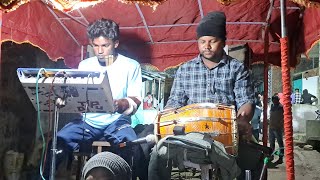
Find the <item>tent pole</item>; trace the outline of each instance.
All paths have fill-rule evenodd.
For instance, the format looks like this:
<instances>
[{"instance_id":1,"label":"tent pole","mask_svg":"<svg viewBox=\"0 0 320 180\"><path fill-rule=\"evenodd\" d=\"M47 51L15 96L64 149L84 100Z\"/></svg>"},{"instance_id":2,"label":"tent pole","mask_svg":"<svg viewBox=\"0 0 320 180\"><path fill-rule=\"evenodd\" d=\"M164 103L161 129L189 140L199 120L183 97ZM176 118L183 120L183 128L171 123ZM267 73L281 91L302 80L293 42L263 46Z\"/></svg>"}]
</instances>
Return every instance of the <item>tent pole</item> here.
<instances>
[{"instance_id":1,"label":"tent pole","mask_svg":"<svg viewBox=\"0 0 320 180\"><path fill-rule=\"evenodd\" d=\"M264 85L263 102L263 135L262 139L264 147L265 146L267 146L268 138L268 122L267 118L268 104L268 90L269 92L268 83L268 69L269 67L268 62L265 61L264 64Z\"/></svg>"},{"instance_id":2,"label":"tent pole","mask_svg":"<svg viewBox=\"0 0 320 180\"><path fill-rule=\"evenodd\" d=\"M320 40L318 43L318 96L316 97L320 98ZM320 102L316 103L319 104Z\"/></svg>"},{"instance_id":3,"label":"tent pole","mask_svg":"<svg viewBox=\"0 0 320 180\"><path fill-rule=\"evenodd\" d=\"M281 59L282 79L283 99L284 119L284 123L285 145L285 156L287 180L293 180L295 179L294 170L294 165L293 142L293 132L292 125L291 96L291 84L289 58L290 60L289 53L289 46L287 34L286 29L286 0L280 0L281 16L281 35L282 35L280 39L281 49Z\"/></svg>"},{"instance_id":4,"label":"tent pole","mask_svg":"<svg viewBox=\"0 0 320 180\"><path fill-rule=\"evenodd\" d=\"M264 85L263 104L263 135L262 139L264 147L265 146L267 146L268 138L268 122L267 118L268 104L268 93L269 89L268 84L268 71L269 65L268 61L269 43L269 26L267 26L265 27L265 31L264 42L265 40L264 47L264 53L265 57L264 62Z\"/></svg>"},{"instance_id":5,"label":"tent pole","mask_svg":"<svg viewBox=\"0 0 320 180\"><path fill-rule=\"evenodd\" d=\"M2 10L0 10L0 86L1 88L2 76L2 66L3 66L2 62L2 58L1 54L2 56L2 50L1 52L2 46L2 23L3 25L2 16Z\"/></svg>"},{"instance_id":6,"label":"tent pole","mask_svg":"<svg viewBox=\"0 0 320 180\"><path fill-rule=\"evenodd\" d=\"M287 0L280 0L280 9L281 25L281 36L282 38L287 36L286 27L286 3L285 5L286 1Z\"/></svg>"},{"instance_id":7,"label":"tent pole","mask_svg":"<svg viewBox=\"0 0 320 180\"><path fill-rule=\"evenodd\" d=\"M266 20L266 24L264 27L264 33L263 37L264 41L264 79L264 85L263 104L263 135L262 139L264 147L265 146L267 146L268 140L268 122L267 118L268 104L269 80L268 82L269 76L269 72L268 74L269 66L269 32L271 16L274 6L274 0L270 0L270 5L268 13Z\"/></svg>"}]
</instances>

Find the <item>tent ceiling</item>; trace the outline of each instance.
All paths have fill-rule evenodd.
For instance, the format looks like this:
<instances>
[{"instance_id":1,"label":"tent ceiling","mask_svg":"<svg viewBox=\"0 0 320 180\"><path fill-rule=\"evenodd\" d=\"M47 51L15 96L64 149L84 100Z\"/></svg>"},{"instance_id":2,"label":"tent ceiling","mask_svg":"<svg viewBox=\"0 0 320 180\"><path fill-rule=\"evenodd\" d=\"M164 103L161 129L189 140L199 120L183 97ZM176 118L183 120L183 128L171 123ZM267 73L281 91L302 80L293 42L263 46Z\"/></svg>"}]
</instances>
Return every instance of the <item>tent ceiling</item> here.
<instances>
[{"instance_id":1,"label":"tent ceiling","mask_svg":"<svg viewBox=\"0 0 320 180\"><path fill-rule=\"evenodd\" d=\"M45 51L53 59L63 57L67 65L76 68L80 60L82 47L88 44L86 33L86 26L91 22L100 18L110 18L119 23L121 31L121 50L128 55L137 59L142 63L152 64L161 70L177 65L197 55L197 50L195 29L202 16L211 11L216 10L224 11L227 16L227 45L248 43L253 51L253 61L265 61L264 50L265 28L269 25L269 59L272 64L280 65L280 51L279 36L281 31L280 26L280 13L279 2L272 3L268 0L250 1L251 0L237 1L227 6L212 0L186 0L182 1L168 0L154 10L150 7L137 4L127 4L121 3L117 0L107 0L94 6L72 11L67 13L58 11L42 1L32 1L20 7L15 11L3 14L2 40L12 40L16 42L29 42ZM287 27L292 48L291 66L295 66L296 62L295 56L306 51L319 39L320 21L320 10L315 8L307 8L304 12L295 4L287 1ZM304 14L299 22L300 11Z\"/></svg>"}]
</instances>

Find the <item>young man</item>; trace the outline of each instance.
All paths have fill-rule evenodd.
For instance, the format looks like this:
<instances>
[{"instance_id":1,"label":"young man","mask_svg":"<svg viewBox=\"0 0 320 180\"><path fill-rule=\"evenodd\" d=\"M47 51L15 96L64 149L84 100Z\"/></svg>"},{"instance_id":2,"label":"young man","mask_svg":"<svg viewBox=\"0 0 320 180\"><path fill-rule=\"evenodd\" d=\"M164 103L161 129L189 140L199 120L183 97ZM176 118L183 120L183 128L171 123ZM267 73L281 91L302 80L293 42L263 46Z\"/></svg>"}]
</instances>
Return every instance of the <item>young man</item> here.
<instances>
[{"instance_id":1,"label":"young man","mask_svg":"<svg viewBox=\"0 0 320 180\"><path fill-rule=\"evenodd\" d=\"M180 66L176 73L175 77L169 98L165 108L179 108L190 104L199 103L220 103L224 104L235 105L237 114L237 121L239 129L239 135L244 136L251 137L251 130L252 128L249 122L252 118L254 110L254 98L253 87L250 79L249 72L243 63L227 55L224 50L226 38L226 18L224 12L209 12L200 22L197 28L197 39L199 51L199 55L193 59ZM158 180L164 180L169 178L163 175L165 175L163 167L160 167L159 163L152 163L150 160L149 173L149 179ZM155 161L161 160L157 158L157 154L154 149L151 159Z\"/></svg>"},{"instance_id":2,"label":"young man","mask_svg":"<svg viewBox=\"0 0 320 180\"><path fill-rule=\"evenodd\" d=\"M284 149L283 138L284 118L283 112L284 113L283 107L280 103L279 98L276 94L272 98L272 104L270 109L270 113L269 132L269 140L270 146L274 151L275 149L275 139L277 139L277 143L278 142L281 154L279 156L278 164L283 162Z\"/></svg>"},{"instance_id":3,"label":"young man","mask_svg":"<svg viewBox=\"0 0 320 180\"><path fill-rule=\"evenodd\" d=\"M308 104L312 105L315 101L316 103L316 105L318 100L317 97L309 93L307 89L305 89L304 88L303 93L301 96L301 104Z\"/></svg>"},{"instance_id":4,"label":"young man","mask_svg":"<svg viewBox=\"0 0 320 180\"><path fill-rule=\"evenodd\" d=\"M301 93L300 93L298 88L296 88L294 94L294 103L296 104L300 104L302 100Z\"/></svg>"},{"instance_id":5,"label":"young man","mask_svg":"<svg viewBox=\"0 0 320 180\"><path fill-rule=\"evenodd\" d=\"M68 124L58 132L58 150L63 153L57 154L57 166L65 157L65 155L70 153L79 148L79 143L83 141L90 142L98 140L104 137L104 139L114 145L116 145L122 142L135 140L137 137L131 126L131 115L135 113L142 101L141 94L142 80L140 64L134 60L117 53L116 48L118 47L120 34L119 27L114 21L107 19L100 19L90 24L87 29L87 33L90 43L94 50L95 56L84 60L80 62L78 69L88 71L96 71L107 72L109 79L115 107L115 112L111 114L101 113L89 113L83 114L83 119L76 120ZM130 149L120 149L116 153L123 157L128 163L132 155L132 150ZM48 164L45 168L49 168Z\"/></svg>"}]
</instances>

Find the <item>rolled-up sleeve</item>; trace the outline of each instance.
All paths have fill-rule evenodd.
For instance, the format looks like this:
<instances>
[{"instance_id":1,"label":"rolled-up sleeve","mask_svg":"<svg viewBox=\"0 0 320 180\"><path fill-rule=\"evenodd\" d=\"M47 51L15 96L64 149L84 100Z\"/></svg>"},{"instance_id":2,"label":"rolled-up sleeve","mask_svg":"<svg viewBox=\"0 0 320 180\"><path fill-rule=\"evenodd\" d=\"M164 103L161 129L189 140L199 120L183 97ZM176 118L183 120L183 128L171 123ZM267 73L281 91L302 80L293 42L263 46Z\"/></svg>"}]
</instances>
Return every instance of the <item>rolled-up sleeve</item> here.
<instances>
[{"instance_id":1,"label":"rolled-up sleeve","mask_svg":"<svg viewBox=\"0 0 320 180\"><path fill-rule=\"evenodd\" d=\"M255 104L254 103L254 96L253 87L249 70L248 70L243 64L238 67L236 74L234 90L235 97L237 109L238 109L243 105L247 103Z\"/></svg>"},{"instance_id":2,"label":"rolled-up sleeve","mask_svg":"<svg viewBox=\"0 0 320 180\"><path fill-rule=\"evenodd\" d=\"M170 96L165 107L166 108L177 108L185 106L187 101L186 96L186 94L184 88L183 83L185 79L181 76L183 76L183 68L181 67L180 66L175 75L174 81L172 86Z\"/></svg>"}]
</instances>

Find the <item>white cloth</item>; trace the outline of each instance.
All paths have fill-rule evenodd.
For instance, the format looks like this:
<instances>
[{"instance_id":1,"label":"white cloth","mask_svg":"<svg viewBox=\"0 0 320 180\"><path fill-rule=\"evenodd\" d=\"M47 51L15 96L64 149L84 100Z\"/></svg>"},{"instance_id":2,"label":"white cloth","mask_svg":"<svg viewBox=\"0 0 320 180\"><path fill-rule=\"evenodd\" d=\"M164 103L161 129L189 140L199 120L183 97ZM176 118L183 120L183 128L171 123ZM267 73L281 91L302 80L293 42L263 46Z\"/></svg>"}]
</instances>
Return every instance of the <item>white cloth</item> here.
<instances>
[{"instance_id":1,"label":"white cloth","mask_svg":"<svg viewBox=\"0 0 320 180\"><path fill-rule=\"evenodd\" d=\"M140 64L136 61L120 54L118 56L115 62L109 66L105 67L100 65L97 57L92 57L81 61L78 67L79 70L90 71L97 71L103 72L107 71L108 76L112 93L113 99L118 99L125 98L129 96L137 97L140 101L142 100L141 96L142 92L142 80L141 69ZM87 113L86 116L85 122L94 127L97 128L103 129L121 116L121 114L115 113L116 114L98 113Z\"/></svg>"}]
</instances>

